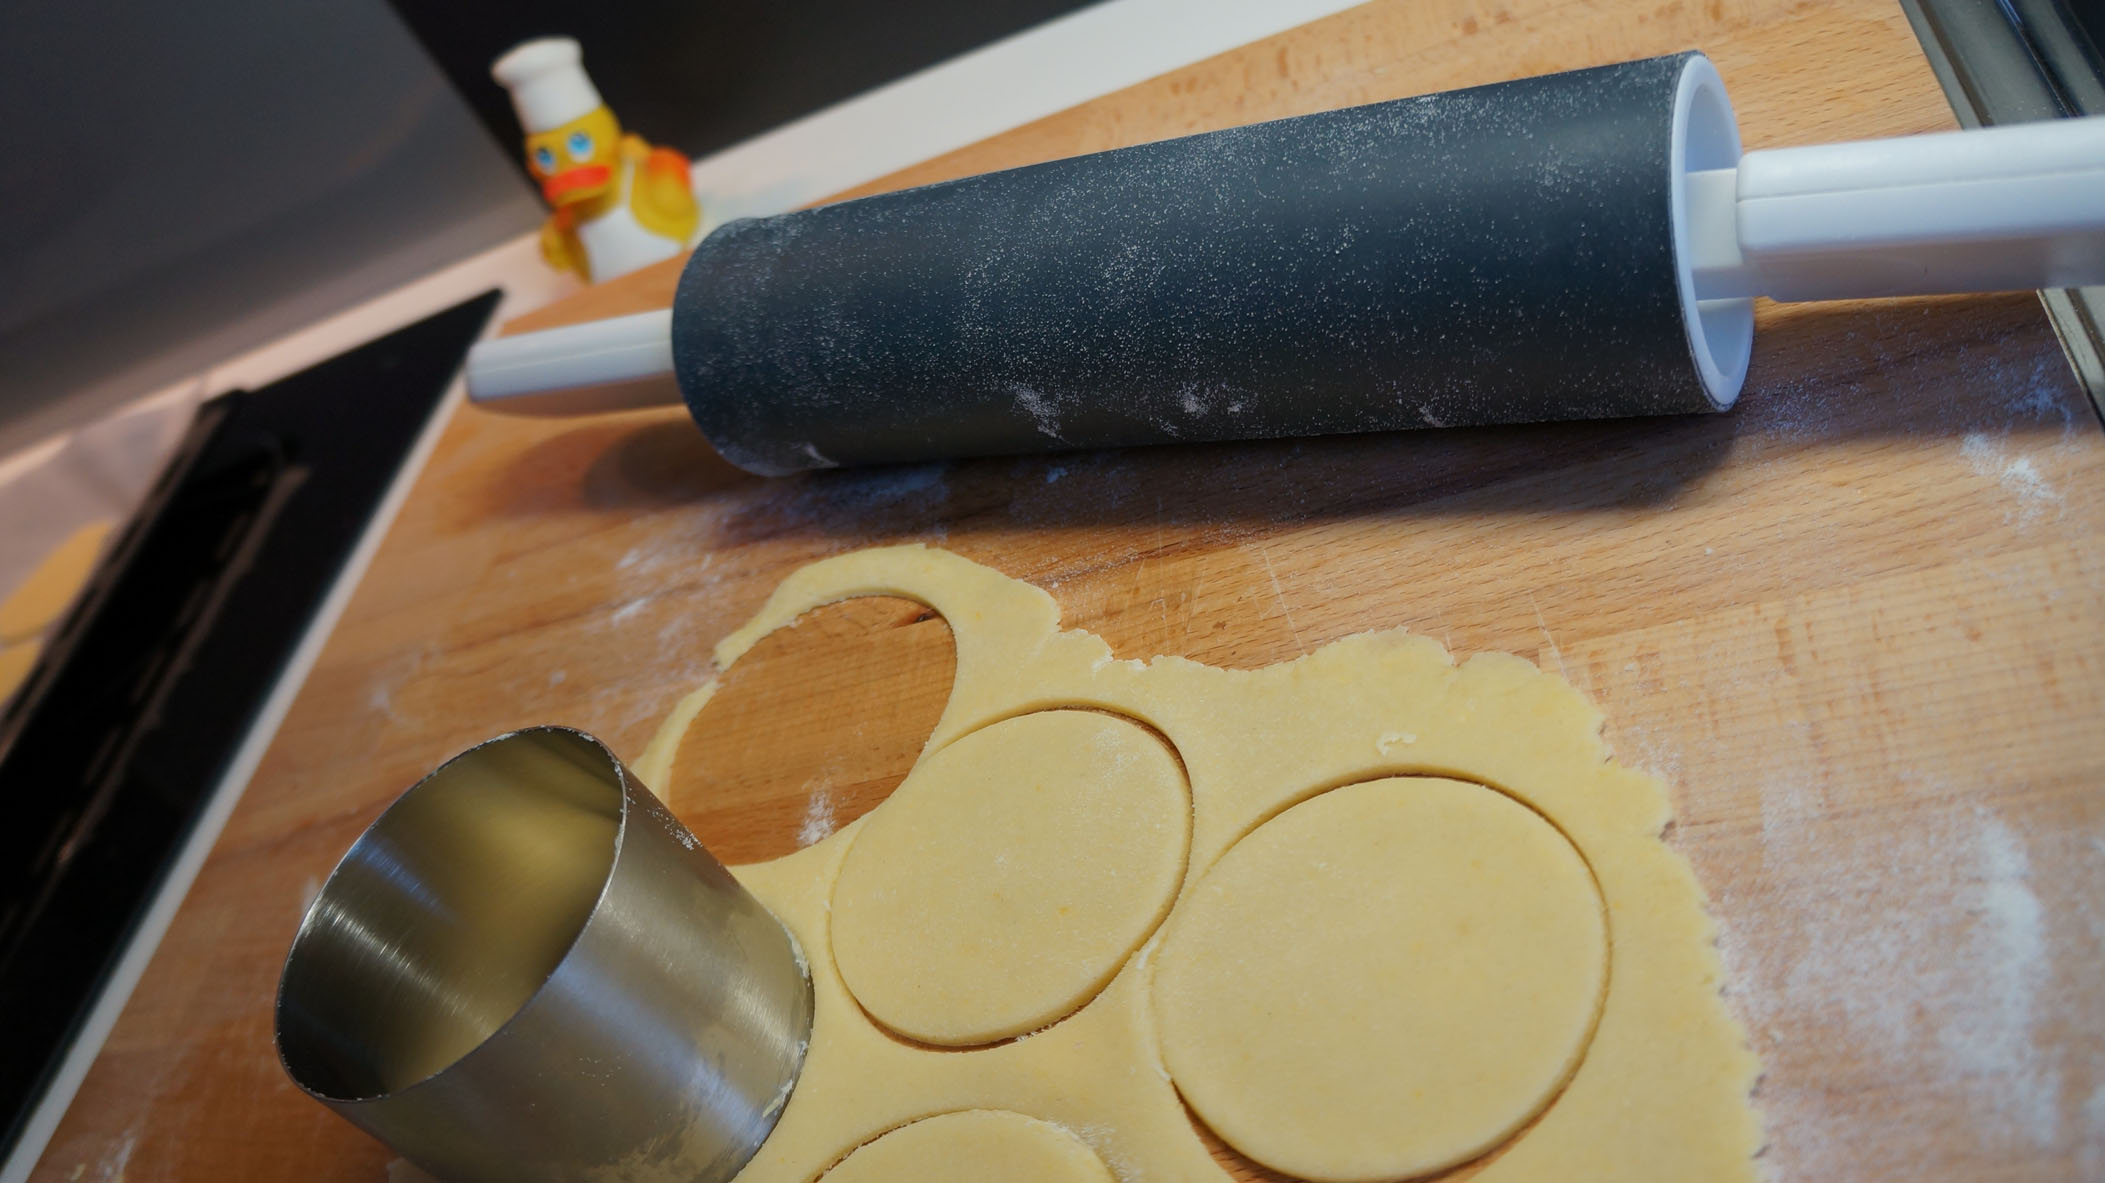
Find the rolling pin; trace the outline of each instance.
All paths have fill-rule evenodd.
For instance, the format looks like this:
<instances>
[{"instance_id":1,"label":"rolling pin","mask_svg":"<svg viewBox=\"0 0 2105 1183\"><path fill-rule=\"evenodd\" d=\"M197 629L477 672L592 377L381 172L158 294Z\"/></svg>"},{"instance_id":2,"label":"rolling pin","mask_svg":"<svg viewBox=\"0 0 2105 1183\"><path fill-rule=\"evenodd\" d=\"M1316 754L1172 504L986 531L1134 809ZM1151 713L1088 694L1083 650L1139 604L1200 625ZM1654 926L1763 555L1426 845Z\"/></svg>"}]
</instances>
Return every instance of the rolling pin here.
<instances>
[{"instance_id":1,"label":"rolling pin","mask_svg":"<svg viewBox=\"0 0 2105 1183\"><path fill-rule=\"evenodd\" d=\"M662 399L671 384L630 382L670 371L698 427L731 463L768 476L834 466L1165 443L1719 411L1734 404L1748 369L1755 295L1796 301L2105 284L2105 117L1744 153L1721 78L1706 56L1692 52L1325 112L1066 159L720 226L690 256L671 309L485 342L469 356L468 388L480 404L525 413L575 413Z\"/></svg>"}]
</instances>

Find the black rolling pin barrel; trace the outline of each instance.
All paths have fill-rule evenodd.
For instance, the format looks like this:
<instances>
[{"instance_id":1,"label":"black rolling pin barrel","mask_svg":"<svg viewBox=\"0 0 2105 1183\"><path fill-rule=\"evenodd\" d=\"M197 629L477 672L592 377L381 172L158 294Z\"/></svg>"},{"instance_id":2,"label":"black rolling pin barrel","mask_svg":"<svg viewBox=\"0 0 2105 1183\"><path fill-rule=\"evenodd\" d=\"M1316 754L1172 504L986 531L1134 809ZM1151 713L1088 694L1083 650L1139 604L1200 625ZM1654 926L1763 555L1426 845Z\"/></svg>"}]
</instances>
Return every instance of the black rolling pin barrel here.
<instances>
[{"instance_id":1,"label":"black rolling pin barrel","mask_svg":"<svg viewBox=\"0 0 2105 1183\"><path fill-rule=\"evenodd\" d=\"M1683 54L1314 114L1020 168L723 226L701 243L681 276L672 320L674 372L696 422L726 458L757 473L971 455L1717 410L1686 321L1674 246L1671 150L1678 91L1701 55Z\"/></svg>"}]
</instances>

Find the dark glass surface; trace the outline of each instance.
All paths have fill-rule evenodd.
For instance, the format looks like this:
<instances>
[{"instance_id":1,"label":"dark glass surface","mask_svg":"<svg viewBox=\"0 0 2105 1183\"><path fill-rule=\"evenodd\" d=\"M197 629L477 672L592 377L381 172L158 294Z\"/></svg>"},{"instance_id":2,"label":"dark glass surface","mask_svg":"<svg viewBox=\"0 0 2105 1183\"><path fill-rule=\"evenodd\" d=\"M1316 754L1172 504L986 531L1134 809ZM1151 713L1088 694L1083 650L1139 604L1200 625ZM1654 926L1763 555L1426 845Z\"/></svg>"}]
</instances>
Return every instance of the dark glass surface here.
<instances>
[{"instance_id":1,"label":"dark glass surface","mask_svg":"<svg viewBox=\"0 0 2105 1183\"><path fill-rule=\"evenodd\" d=\"M494 291L257 391L231 393L206 403L163 478L54 639L45 659L0 723L0 793L5 795L8 825L0 829L0 1060L0 1155L15 1139L267 696L495 305Z\"/></svg>"}]
</instances>

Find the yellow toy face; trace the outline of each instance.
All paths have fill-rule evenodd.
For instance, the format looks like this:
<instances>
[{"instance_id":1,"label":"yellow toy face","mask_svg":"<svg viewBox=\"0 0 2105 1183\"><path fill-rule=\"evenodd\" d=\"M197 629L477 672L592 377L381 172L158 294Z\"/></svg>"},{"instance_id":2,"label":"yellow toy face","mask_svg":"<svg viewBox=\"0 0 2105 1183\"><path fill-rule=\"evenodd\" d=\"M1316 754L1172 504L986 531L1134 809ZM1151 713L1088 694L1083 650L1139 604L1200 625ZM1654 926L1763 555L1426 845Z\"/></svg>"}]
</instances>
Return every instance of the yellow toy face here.
<instances>
[{"instance_id":1,"label":"yellow toy face","mask_svg":"<svg viewBox=\"0 0 2105 1183\"><path fill-rule=\"evenodd\" d=\"M610 190L619 153L620 126L609 108L602 106L570 122L526 138L527 162L548 203L560 207L597 198Z\"/></svg>"}]
</instances>

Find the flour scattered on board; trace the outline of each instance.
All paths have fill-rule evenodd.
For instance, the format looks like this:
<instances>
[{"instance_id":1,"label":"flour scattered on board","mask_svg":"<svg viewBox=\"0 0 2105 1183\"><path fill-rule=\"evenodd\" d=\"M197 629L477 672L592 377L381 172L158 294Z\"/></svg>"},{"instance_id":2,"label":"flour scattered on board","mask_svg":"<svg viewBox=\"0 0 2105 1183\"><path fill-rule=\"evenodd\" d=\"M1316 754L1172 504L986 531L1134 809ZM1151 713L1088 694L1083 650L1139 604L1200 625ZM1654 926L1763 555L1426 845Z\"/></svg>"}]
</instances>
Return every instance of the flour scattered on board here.
<instances>
[{"instance_id":1,"label":"flour scattered on board","mask_svg":"<svg viewBox=\"0 0 2105 1183\"><path fill-rule=\"evenodd\" d=\"M566 667L546 674L548 687L564 687L565 700L608 720L607 726L628 726L653 718L659 704L654 691L669 683L696 683L708 675L708 639L721 623L686 606L709 604L722 578L715 552L701 549L698 530L660 525L650 541L631 547L613 564L616 576L608 601L616 605L590 621L592 627L617 634L600 655L620 660L596 662L574 680ZM653 604L677 606L679 610L645 611Z\"/></svg>"},{"instance_id":2,"label":"flour scattered on board","mask_svg":"<svg viewBox=\"0 0 2105 1183\"><path fill-rule=\"evenodd\" d=\"M92 1174L88 1173L84 1167L76 1167L69 1177L76 1180L90 1180L94 1183L124 1183L129 1162L136 1148L138 1132L135 1127L125 1131L111 1146L97 1163Z\"/></svg>"},{"instance_id":3,"label":"flour scattered on board","mask_svg":"<svg viewBox=\"0 0 2105 1183\"><path fill-rule=\"evenodd\" d=\"M1984 368L1985 381L2008 394L2000 409L2007 418L1997 429L1968 431L1960 442L1960 454L1978 478L1995 482L2014 504L2004 515L2006 524L2028 526L2050 512L2059 517L2065 496L2050 478L2052 456L2074 446L2078 419L2070 404L2068 375L2057 356L2040 355L2024 371L1999 359L1991 359ZM2058 426L2058 433L2041 435L2039 428Z\"/></svg>"},{"instance_id":4,"label":"flour scattered on board","mask_svg":"<svg viewBox=\"0 0 2105 1183\"><path fill-rule=\"evenodd\" d=\"M2005 521L2026 526L2036 520L2049 508L2057 508L2063 497L2041 474L2033 456L2019 452L2010 446L2007 439L1980 432L1966 434L1961 445L1961 453L1978 476L1995 481L2017 502L2016 508L2005 514Z\"/></svg>"},{"instance_id":5,"label":"flour scattered on board","mask_svg":"<svg viewBox=\"0 0 2105 1183\"><path fill-rule=\"evenodd\" d=\"M798 843L800 847L808 847L831 835L837 827L835 809L829 785L820 784L811 788L806 810L798 832Z\"/></svg>"},{"instance_id":6,"label":"flour scattered on board","mask_svg":"<svg viewBox=\"0 0 2105 1183\"><path fill-rule=\"evenodd\" d=\"M429 661L438 655L437 647L427 643L411 653L390 659L385 665L379 678L370 686L366 700L367 709L393 723L411 722L399 711L396 696L397 690L417 678Z\"/></svg>"},{"instance_id":7,"label":"flour scattered on board","mask_svg":"<svg viewBox=\"0 0 2105 1183\"><path fill-rule=\"evenodd\" d=\"M1870 842L1858 836L1820 786L1784 770L1762 789L1762 900L1741 906L1730 894L1719 896L1720 948L1734 1000L1769 1073L1757 1095L1768 1132L1767 1171L1777 1181L1847 1176L1867 1138L1866 1124L1884 1120L1875 1089L1935 1095L1938 1109L1974 1116L1966 1135L2011 1152L2062 1144L2062 1056L2036 1023L2053 1009L2046 991L2054 970L2046 914L2032 883L2032 859L2021 836L1990 809L1957 803L1937 785L1915 784L1923 802L1901 831ZM1814 1076L1818 1046L1850 1046L1854 1061L1843 1075ZM1882 1162L1895 1175L1938 1171L1926 1148L1923 1162ZM1734 913L1765 918L1745 932L1729 923Z\"/></svg>"},{"instance_id":8,"label":"flour scattered on board","mask_svg":"<svg viewBox=\"0 0 2105 1183\"><path fill-rule=\"evenodd\" d=\"M1652 728L1636 722L1618 724L1613 745L1616 759L1626 766L1646 772L1677 788L1685 783L1683 779L1684 762L1680 751ZM1625 675L1634 675L1641 671L1637 662L1629 662L1623 669Z\"/></svg>"}]
</instances>

